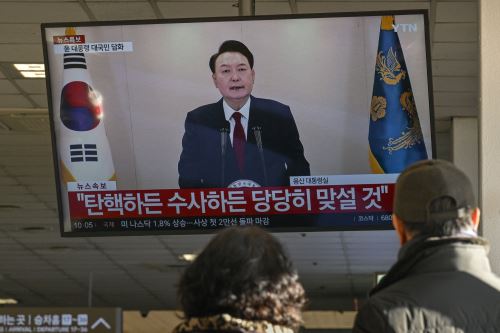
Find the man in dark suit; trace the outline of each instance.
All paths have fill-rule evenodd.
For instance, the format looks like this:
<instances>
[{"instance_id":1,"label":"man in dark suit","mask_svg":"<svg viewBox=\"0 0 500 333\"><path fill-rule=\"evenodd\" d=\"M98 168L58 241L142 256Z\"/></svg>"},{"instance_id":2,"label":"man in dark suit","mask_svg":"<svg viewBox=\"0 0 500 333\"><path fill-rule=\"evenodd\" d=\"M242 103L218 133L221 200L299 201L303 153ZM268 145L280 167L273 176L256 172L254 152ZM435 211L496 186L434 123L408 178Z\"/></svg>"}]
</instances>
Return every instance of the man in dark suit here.
<instances>
[{"instance_id":1,"label":"man in dark suit","mask_svg":"<svg viewBox=\"0 0 500 333\"><path fill-rule=\"evenodd\" d=\"M245 45L238 41L230 40L223 43L216 54L211 57L209 63L214 83L223 97L218 102L200 107L188 113L185 122L185 132L182 142L182 151L178 165L179 175L179 184L181 188L256 186L288 186L290 176L310 175L309 163L305 159L297 128L289 107L276 101L251 97L255 74L253 67L253 55Z\"/></svg>"}]
</instances>

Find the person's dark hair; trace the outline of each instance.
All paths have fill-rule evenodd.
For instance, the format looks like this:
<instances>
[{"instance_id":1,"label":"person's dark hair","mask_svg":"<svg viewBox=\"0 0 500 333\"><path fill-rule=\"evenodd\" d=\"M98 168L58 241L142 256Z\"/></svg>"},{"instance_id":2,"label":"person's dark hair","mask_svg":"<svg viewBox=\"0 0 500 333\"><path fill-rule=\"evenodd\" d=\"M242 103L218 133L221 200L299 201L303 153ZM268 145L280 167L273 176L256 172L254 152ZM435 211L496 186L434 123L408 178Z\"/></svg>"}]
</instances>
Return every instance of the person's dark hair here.
<instances>
[{"instance_id":1,"label":"person's dark hair","mask_svg":"<svg viewBox=\"0 0 500 333\"><path fill-rule=\"evenodd\" d=\"M469 207L464 207L462 216L452 219L438 220L426 223L409 223L403 221L406 229L411 233L415 235L422 235L443 237L444 236L453 236L458 234L467 229L471 229L473 228L471 216L473 209ZM435 199L429 204L429 213L439 213L452 211L457 209L455 200L448 196L444 196Z\"/></svg>"},{"instance_id":2,"label":"person's dark hair","mask_svg":"<svg viewBox=\"0 0 500 333\"><path fill-rule=\"evenodd\" d=\"M224 313L246 320L265 321L275 324L296 328L302 323L301 311L306 301L303 287L298 280L298 276L292 264L279 241L271 235L258 227L234 227L223 230L213 238L191 265L187 267L180 280L178 291L179 300L186 319L197 317L206 317Z\"/></svg>"},{"instance_id":3,"label":"person's dark hair","mask_svg":"<svg viewBox=\"0 0 500 333\"><path fill-rule=\"evenodd\" d=\"M215 73L215 67L216 59L222 54L228 52L236 52L241 54L246 57L249 63L251 69L253 69L254 61L253 55L247 47L242 42L234 40L225 40L220 46L217 53L213 54L210 58L209 62L209 66L212 72Z\"/></svg>"}]
</instances>

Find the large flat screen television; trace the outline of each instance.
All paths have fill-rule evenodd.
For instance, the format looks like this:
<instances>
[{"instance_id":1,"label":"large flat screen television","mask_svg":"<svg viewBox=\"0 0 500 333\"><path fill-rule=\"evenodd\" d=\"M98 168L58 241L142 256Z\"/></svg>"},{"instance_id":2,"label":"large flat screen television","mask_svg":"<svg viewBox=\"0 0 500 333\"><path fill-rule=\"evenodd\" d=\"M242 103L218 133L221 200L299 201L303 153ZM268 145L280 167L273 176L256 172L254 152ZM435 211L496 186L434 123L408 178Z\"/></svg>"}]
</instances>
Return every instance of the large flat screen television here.
<instances>
[{"instance_id":1,"label":"large flat screen television","mask_svg":"<svg viewBox=\"0 0 500 333\"><path fill-rule=\"evenodd\" d=\"M50 23L42 25L42 31L61 229L62 236L78 236L207 232L230 225L258 225L278 231L390 229L394 183L398 173L411 162L434 157L432 94L427 11L375 12L169 20Z\"/></svg>"}]
</instances>

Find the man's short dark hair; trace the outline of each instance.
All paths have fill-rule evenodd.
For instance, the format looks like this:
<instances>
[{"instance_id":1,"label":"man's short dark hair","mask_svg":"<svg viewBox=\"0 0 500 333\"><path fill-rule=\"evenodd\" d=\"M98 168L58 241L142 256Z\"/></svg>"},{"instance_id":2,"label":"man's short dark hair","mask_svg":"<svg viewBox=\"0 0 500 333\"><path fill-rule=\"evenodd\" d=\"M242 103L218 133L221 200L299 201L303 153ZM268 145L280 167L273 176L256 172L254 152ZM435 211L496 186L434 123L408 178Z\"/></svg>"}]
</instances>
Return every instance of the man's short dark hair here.
<instances>
[{"instance_id":1,"label":"man's short dark hair","mask_svg":"<svg viewBox=\"0 0 500 333\"><path fill-rule=\"evenodd\" d=\"M178 288L178 295L184 315L188 319L195 317L208 317L224 313L242 319L256 321L267 321L273 324L282 325L290 327L298 327L302 322L301 311L305 301L305 294L292 263L287 256L280 242L270 234L258 227L234 227L223 230L215 236L191 265L187 267L180 280Z\"/></svg>"},{"instance_id":2,"label":"man's short dark hair","mask_svg":"<svg viewBox=\"0 0 500 333\"><path fill-rule=\"evenodd\" d=\"M220 46L217 53L213 54L210 58L209 62L209 66L212 72L215 73L215 64L218 57L222 54L228 52L236 52L241 54L246 57L250 66L253 70L254 60L253 55L247 47L242 42L235 40L225 40Z\"/></svg>"}]
</instances>

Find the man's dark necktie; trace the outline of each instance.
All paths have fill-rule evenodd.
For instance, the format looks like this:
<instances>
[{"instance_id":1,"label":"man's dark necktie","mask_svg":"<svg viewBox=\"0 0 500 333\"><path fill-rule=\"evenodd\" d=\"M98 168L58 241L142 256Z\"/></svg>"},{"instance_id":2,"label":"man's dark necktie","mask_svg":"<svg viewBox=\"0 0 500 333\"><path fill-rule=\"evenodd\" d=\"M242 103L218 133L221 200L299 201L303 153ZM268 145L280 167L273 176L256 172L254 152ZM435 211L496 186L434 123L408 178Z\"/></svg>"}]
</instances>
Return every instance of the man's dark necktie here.
<instances>
[{"instance_id":1,"label":"man's dark necktie","mask_svg":"<svg viewBox=\"0 0 500 333\"><path fill-rule=\"evenodd\" d=\"M240 112L236 112L231 116L235 121L235 125L233 135L233 146L235 153L238 166L241 173L244 174L245 154L245 148L246 140L244 130L241 121L242 114Z\"/></svg>"}]
</instances>

